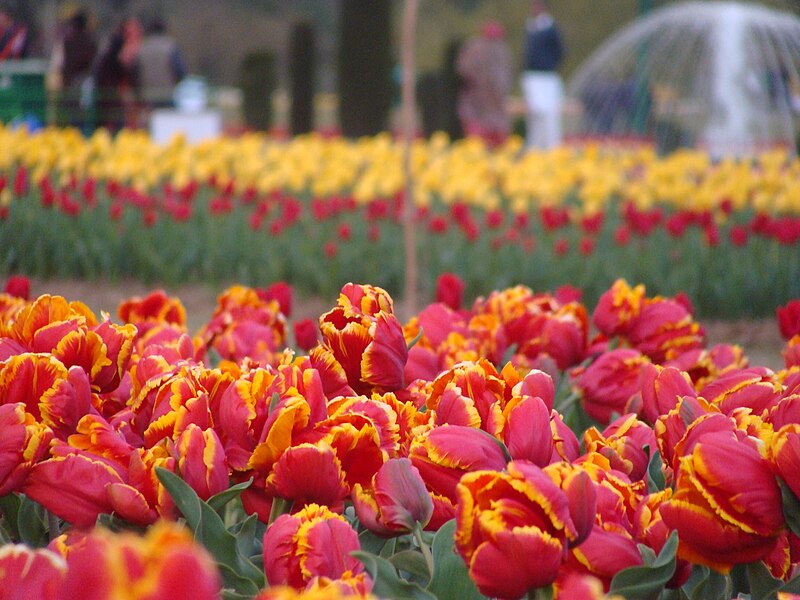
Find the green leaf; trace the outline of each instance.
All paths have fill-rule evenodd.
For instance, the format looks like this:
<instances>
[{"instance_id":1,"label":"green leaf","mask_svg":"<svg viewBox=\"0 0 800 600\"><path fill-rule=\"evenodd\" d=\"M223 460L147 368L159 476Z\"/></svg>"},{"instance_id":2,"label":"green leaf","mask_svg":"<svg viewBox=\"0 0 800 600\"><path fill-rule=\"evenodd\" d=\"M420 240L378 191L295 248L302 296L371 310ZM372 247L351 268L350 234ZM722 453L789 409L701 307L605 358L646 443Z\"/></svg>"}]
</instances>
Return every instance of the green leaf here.
<instances>
[{"instance_id":1,"label":"green leaf","mask_svg":"<svg viewBox=\"0 0 800 600\"><path fill-rule=\"evenodd\" d=\"M695 565L689 579L682 589L689 600L727 600L731 595L725 593L728 591L728 577L710 569L706 566L699 565Z\"/></svg>"},{"instance_id":2,"label":"green leaf","mask_svg":"<svg viewBox=\"0 0 800 600\"><path fill-rule=\"evenodd\" d=\"M418 333L407 345L407 350L411 350L418 342L424 334L424 330L421 326L420 329Z\"/></svg>"},{"instance_id":3,"label":"green leaf","mask_svg":"<svg viewBox=\"0 0 800 600\"><path fill-rule=\"evenodd\" d=\"M657 448L652 454L648 444L643 447L649 456L647 472L648 476L648 492L653 493L664 490L666 486L666 482L663 470L663 461Z\"/></svg>"},{"instance_id":4,"label":"green leaf","mask_svg":"<svg viewBox=\"0 0 800 600\"><path fill-rule=\"evenodd\" d=\"M18 525L18 515L22 501L19 495L11 493L0 498L0 511L3 516L1 521L4 529L12 541L20 541L20 535Z\"/></svg>"},{"instance_id":5,"label":"green leaf","mask_svg":"<svg viewBox=\"0 0 800 600\"><path fill-rule=\"evenodd\" d=\"M390 598L394 600L436 600L436 597L417 585L401 578L392 563L382 557L362 551L357 551L350 554L364 564L366 571L374 582L372 592L377 596L383 598Z\"/></svg>"},{"instance_id":6,"label":"green leaf","mask_svg":"<svg viewBox=\"0 0 800 600\"><path fill-rule=\"evenodd\" d=\"M377 535L366 529L365 529L358 534L361 549L366 552L379 555L382 554L382 550L387 543L388 539Z\"/></svg>"},{"instance_id":7,"label":"green leaf","mask_svg":"<svg viewBox=\"0 0 800 600\"><path fill-rule=\"evenodd\" d=\"M650 566L637 566L624 569L615 575L611 582L610 593L622 595L628 600L656 600L663 590L665 585L673 576L676 565L676 553L678 545L678 534L674 530L670 535L658 556Z\"/></svg>"},{"instance_id":8,"label":"green leaf","mask_svg":"<svg viewBox=\"0 0 800 600\"><path fill-rule=\"evenodd\" d=\"M34 548L47 546L49 540L47 520L45 513L45 509L40 505L23 494L17 516L17 525L20 541Z\"/></svg>"},{"instance_id":9,"label":"green leaf","mask_svg":"<svg viewBox=\"0 0 800 600\"><path fill-rule=\"evenodd\" d=\"M430 579L431 574L428 570L427 564L424 557L419 551L409 549L397 553L391 556L388 560L400 571L404 571L410 574L423 578L426 582Z\"/></svg>"},{"instance_id":10,"label":"green leaf","mask_svg":"<svg viewBox=\"0 0 800 600\"><path fill-rule=\"evenodd\" d=\"M254 588L253 596L266 583L263 571L254 565L247 555L243 554L237 537L227 530L219 514L199 498L192 488L177 475L168 470L156 467L156 475L171 497L193 531L197 540L205 546L216 560L222 574L225 585L240 593L251 593Z\"/></svg>"},{"instance_id":11,"label":"green leaf","mask_svg":"<svg viewBox=\"0 0 800 600\"><path fill-rule=\"evenodd\" d=\"M800 594L800 575L797 575L792 579L785 583L779 591L796 594Z\"/></svg>"},{"instance_id":12,"label":"green leaf","mask_svg":"<svg viewBox=\"0 0 800 600\"><path fill-rule=\"evenodd\" d=\"M234 485L220 492L209 498L207 502L212 509L219 513L225 506L229 502L234 499L239 497L243 491L247 489L253 482L252 476L248 481Z\"/></svg>"},{"instance_id":13,"label":"green leaf","mask_svg":"<svg viewBox=\"0 0 800 600\"><path fill-rule=\"evenodd\" d=\"M456 551L454 543L454 535L456 524L455 519L451 519L439 528L433 540L432 549L434 564L434 573L427 589L440 600L479 600L485 598L477 589L469 575L468 569L462 558Z\"/></svg>"},{"instance_id":14,"label":"green leaf","mask_svg":"<svg viewBox=\"0 0 800 600\"><path fill-rule=\"evenodd\" d=\"M800 501L785 482L779 477L776 478L780 486L784 513L787 525L792 532L796 535L800 535Z\"/></svg>"},{"instance_id":15,"label":"green leaf","mask_svg":"<svg viewBox=\"0 0 800 600\"><path fill-rule=\"evenodd\" d=\"M272 412L280 402L281 399L279 394L277 392L273 392L270 403L268 409L268 414L271 414Z\"/></svg>"},{"instance_id":16,"label":"green leaf","mask_svg":"<svg viewBox=\"0 0 800 600\"><path fill-rule=\"evenodd\" d=\"M784 583L782 580L773 577L766 566L762 561L746 564L747 577L750 587L751 600L768 600L775 597L778 590L780 590Z\"/></svg>"}]
</instances>

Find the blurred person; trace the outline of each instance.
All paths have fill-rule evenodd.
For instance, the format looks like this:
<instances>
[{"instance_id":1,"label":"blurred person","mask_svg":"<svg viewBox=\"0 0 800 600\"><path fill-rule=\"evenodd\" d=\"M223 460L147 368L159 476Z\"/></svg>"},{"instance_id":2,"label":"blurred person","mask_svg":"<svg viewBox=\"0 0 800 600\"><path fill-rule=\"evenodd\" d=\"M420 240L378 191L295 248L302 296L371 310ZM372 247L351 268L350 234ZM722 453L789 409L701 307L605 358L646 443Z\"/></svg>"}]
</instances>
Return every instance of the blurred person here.
<instances>
[{"instance_id":1,"label":"blurred person","mask_svg":"<svg viewBox=\"0 0 800 600\"><path fill-rule=\"evenodd\" d=\"M62 60L60 72L61 76L61 83L64 89L80 87L85 78L91 75L91 70L97 51L97 43L93 32L89 26L89 17L86 11L82 9L77 9L67 22L65 32L61 44Z\"/></svg>"},{"instance_id":2,"label":"blurred person","mask_svg":"<svg viewBox=\"0 0 800 600\"><path fill-rule=\"evenodd\" d=\"M185 77L187 72L179 47L173 37L167 33L166 24L160 19L154 19L148 26L146 34L142 42L139 54L139 84L144 102L149 106L155 107L172 105L172 96L175 85Z\"/></svg>"},{"instance_id":3,"label":"blurred person","mask_svg":"<svg viewBox=\"0 0 800 600\"><path fill-rule=\"evenodd\" d=\"M563 82L557 70L562 62L564 51L562 35L544 0L534 0L531 4L531 14L526 23L524 62L524 70L521 80L521 85L526 107L526 140L528 148L537 148L548 149L562 143L562 124Z\"/></svg>"},{"instance_id":4,"label":"blurred person","mask_svg":"<svg viewBox=\"0 0 800 600\"><path fill-rule=\"evenodd\" d=\"M511 52L505 40L505 31L502 25L495 21L489 21L482 26L480 34L465 42L459 51L456 63L458 73L461 78L461 86L458 97L457 107L463 130L466 135L479 136L492 145L501 143L510 133L510 117L506 109L506 101L513 84L513 68Z\"/></svg>"},{"instance_id":5,"label":"blurred person","mask_svg":"<svg viewBox=\"0 0 800 600\"><path fill-rule=\"evenodd\" d=\"M0 61L7 60L24 58L26 54L28 42L28 30L25 24L17 21L13 11L8 5L0 5Z\"/></svg>"},{"instance_id":6,"label":"blurred person","mask_svg":"<svg viewBox=\"0 0 800 600\"><path fill-rule=\"evenodd\" d=\"M100 124L115 130L121 127L138 127L139 52L141 48L143 33L139 20L134 17L128 17L113 32L104 50L100 55L95 68L95 80L97 91L97 105Z\"/></svg>"}]
</instances>

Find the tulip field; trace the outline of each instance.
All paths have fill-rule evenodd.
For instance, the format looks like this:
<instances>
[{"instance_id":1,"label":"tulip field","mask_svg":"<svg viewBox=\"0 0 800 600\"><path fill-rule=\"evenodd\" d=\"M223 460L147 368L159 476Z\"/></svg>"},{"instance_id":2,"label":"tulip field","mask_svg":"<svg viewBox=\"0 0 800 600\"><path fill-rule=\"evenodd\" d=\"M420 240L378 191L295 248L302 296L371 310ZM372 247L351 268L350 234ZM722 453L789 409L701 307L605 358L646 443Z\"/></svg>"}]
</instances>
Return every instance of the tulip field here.
<instances>
[{"instance_id":1,"label":"tulip field","mask_svg":"<svg viewBox=\"0 0 800 600\"><path fill-rule=\"evenodd\" d=\"M46 294L30 299L27 278L9 277L0 304L0 598L59 599L369 598L754 599L800 597L800 299L777 307L785 367L777 371L749 362L746 349L725 343L709 347L688 297L653 295L645 286L618 279L588 306L575 286L540 292L519 284L465 302L465 282L448 272L437 278L434 301L404 323L397 318L391 294L376 285L347 283L317 320L292 320L294 289L281 280L264 287L231 286L219 296L215 313L199 330L190 333L182 300L156 289L145 296L121 299L115 311L96 314L79 300Z\"/></svg>"},{"instance_id":2,"label":"tulip field","mask_svg":"<svg viewBox=\"0 0 800 600\"><path fill-rule=\"evenodd\" d=\"M0 274L22 273L42 278L81 278L176 283L201 280L217 286L285 281L305 296L333 297L346 281L367 281L396 295L402 287L405 266L402 225L404 180L402 145L385 134L353 141L313 134L285 140L256 133L190 145L178 137L166 145L155 145L143 131L124 131L113 137L102 129L87 139L74 129L47 128L34 132L0 126ZM776 306L800 296L800 160L777 149L753 159L713 161L701 151L684 150L662 157L647 148L566 147L547 152L522 152L522 141L516 137L493 149L474 138L451 143L444 134L415 142L412 154L414 225L422 293L430 299L439 273L453 272L463 280L471 297L519 284L541 291L571 285L581 289L587 302L593 304L618 277L645 285L651 293L671 296L684 292L703 318L771 317Z\"/></svg>"}]
</instances>

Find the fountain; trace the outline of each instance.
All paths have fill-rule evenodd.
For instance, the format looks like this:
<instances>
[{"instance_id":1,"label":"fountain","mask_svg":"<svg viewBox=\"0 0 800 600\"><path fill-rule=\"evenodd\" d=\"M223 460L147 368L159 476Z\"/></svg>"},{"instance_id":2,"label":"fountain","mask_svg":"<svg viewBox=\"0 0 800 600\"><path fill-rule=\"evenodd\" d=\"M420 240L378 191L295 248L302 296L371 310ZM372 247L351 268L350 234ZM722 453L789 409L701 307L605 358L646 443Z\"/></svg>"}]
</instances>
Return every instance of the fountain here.
<instances>
[{"instance_id":1,"label":"fountain","mask_svg":"<svg viewBox=\"0 0 800 600\"><path fill-rule=\"evenodd\" d=\"M684 146L704 147L712 156L749 156L767 148L784 147L796 152L800 120L800 17L753 4L723 1L675 3L652 12L619 31L594 52L575 73L567 84L567 97L580 108L580 123L573 128L580 137L632 137L653 141L661 152Z\"/></svg>"}]
</instances>

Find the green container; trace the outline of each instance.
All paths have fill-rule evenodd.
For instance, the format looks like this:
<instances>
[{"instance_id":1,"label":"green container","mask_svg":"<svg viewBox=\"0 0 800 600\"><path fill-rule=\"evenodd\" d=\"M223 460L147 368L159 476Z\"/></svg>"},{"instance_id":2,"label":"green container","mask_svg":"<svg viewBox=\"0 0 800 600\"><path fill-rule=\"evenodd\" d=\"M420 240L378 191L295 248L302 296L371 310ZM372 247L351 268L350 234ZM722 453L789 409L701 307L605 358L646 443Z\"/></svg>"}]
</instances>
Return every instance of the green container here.
<instances>
[{"instance_id":1,"label":"green container","mask_svg":"<svg viewBox=\"0 0 800 600\"><path fill-rule=\"evenodd\" d=\"M47 107L47 97L45 83L45 78L47 70L47 61L38 59L6 60L0 63L0 122L7 123L15 119L27 119L34 118L41 123L45 123Z\"/></svg>"}]
</instances>

